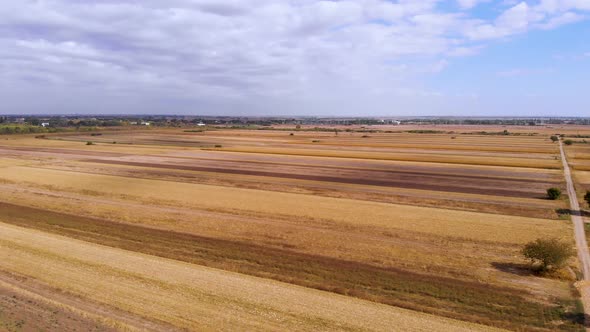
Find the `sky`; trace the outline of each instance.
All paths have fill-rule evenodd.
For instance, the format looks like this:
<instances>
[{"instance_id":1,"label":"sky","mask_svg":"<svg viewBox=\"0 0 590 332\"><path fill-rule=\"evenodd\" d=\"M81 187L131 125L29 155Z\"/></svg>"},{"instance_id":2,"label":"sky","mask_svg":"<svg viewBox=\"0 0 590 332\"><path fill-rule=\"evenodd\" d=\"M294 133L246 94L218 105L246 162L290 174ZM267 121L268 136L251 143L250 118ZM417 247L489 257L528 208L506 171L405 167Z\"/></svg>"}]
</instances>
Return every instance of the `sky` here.
<instances>
[{"instance_id":1,"label":"sky","mask_svg":"<svg viewBox=\"0 0 590 332\"><path fill-rule=\"evenodd\" d=\"M590 116L590 0L536 0L532 1L494 0L360 0L354 1L262 0L3 0L0 8L0 114L99 114L169 114L258 116L308 115L323 116Z\"/></svg>"}]
</instances>

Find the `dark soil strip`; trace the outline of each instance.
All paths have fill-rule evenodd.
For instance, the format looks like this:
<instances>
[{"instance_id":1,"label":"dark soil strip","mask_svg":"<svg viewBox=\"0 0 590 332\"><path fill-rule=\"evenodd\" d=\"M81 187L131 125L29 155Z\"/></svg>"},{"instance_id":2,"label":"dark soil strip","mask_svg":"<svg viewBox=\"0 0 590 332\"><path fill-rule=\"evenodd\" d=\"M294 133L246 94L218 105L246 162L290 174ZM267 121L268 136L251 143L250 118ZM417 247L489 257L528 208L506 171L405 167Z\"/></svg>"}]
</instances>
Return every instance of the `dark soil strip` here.
<instances>
[{"instance_id":1,"label":"dark soil strip","mask_svg":"<svg viewBox=\"0 0 590 332\"><path fill-rule=\"evenodd\" d=\"M237 272L348 295L396 306L489 325L519 330L581 330L581 325L564 308L565 304L550 306L527 300L528 294L520 291L496 287L488 285L414 273L395 268L381 268L364 263L265 247L250 243L217 239L149 228L133 225L82 217L4 203L0 203L0 218L3 222L37 229L100 244Z\"/></svg>"},{"instance_id":2,"label":"dark soil strip","mask_svg":"<svg viewBox=\"0 0 590 332\"><path fill-rule=\"evenodd\" d=\"M480 174L487 174L485 175L457 174L444 172L439 173L430 171L430 172L410 170L404 169L397 166L392 166L391 169L379 168L366 168L343 165L344 166L336 166L316 164L311 164L307 165L298 163L295 164L270 161L257 161L214 158L194 157L184 157L161 155L156 156L158 157L180 159L194 162L202 160L223 163L232 163L240 165L250 164L254 166L264 165L277 166L282 166L312 169L312 170L323 169L327 169L339 171L358 171L379 172L405 176L409 175L420 176L444 177L449 178L487 180L495 180L512 181L532 183L558 183L557 176L552 176L556 179L553 181L545 179L530 179L529 176L538 176L533 173L517 173L511 172L514 177L507 177L505 171L503 175L496 175L492 174L488 171L480 171ZM528 179L520 179L514 178L520 174Z\"/></svg>"},{"instance_id":3,"label":"dark soil strip","mask_svg":"<svg viewBox=\"0 0 590 332\"><path fill-rule=\"evenodd\" d=\"M360 178L351 178L301 174L237 169L207 167L180 165L174 165L151 163L110 160L92 159L80 160L86 162L109 164L145 167L180 170L198 171L231 174L259 176L304 180L343 183L350 184L367 185L426 190L475 194L503 196L508 197L539 198L544 197L544 193L526 192L509 189L497 189L473 187L466 187L443 185L429 184L425 183L372 179L370 175ZM526 180L519 183L515 184L516 188L526 187Z\"/></svg>"}]
</instances>

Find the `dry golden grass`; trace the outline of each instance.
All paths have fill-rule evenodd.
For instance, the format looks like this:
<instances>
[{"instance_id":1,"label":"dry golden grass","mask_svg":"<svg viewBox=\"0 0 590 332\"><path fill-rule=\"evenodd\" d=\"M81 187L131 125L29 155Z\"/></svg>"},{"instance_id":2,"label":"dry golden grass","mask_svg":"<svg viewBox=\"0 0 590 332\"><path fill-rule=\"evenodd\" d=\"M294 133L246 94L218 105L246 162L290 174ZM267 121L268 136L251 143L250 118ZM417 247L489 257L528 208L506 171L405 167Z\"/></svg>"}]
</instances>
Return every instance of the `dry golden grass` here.
<instances>
[{"instance_id":1,"label":"dry golden grass","mask_svg":"<svg viewBox=\"0 0 590 332\"><path fill-rule=\"evenodd\" d=\"M574 173L575 181L579 183L588 184L590 184L590 171L581 171L575 170Z\"/></svg>"},{"instance_id":2,"label":"dry golden grass","mask_svg":"<svg viewBox=\"0 0 590 332\"><path fill-rule=\"evenodd\" d=\"M156 202L169 201L182 206L212 210L227 211L271 217L285 216L292 218L302 217L340 224L375 226L394 230L398 229L444 236L451 236L475 240L510 243L523 243L549 233L559 234L565 231L563 224L548 220L522 217L498 215L362 201L265 191L163 181L90 174L24 167L0 167L0 179L25 182L40 185L51 186L57 191L61 190L92 193L109 196L132 197L139 198L145 202L151 201Z\"/></svg>"},{"instance_id":3,"label":"dry golden grass","mask_svg":"<svg viewBox=\"0 0 590 332\"><path fill-rule=\"evenodd\" d=\"M7 167L14 166L25 165L29 163L27 162L22 160L9 158L0 158L0 167Z\"/></svg>"},{"instance_id":4,"label":"dry golden grass","mask_svg":"<svg viewBox=\"0 0 590 332\"><path fill-rule=\"evenodd\" d=\"M433 316L329 293L257 278L92 244L0 223L0 268L31 277L68 292L117 307L138 315L154 318L184 328L200 330L326 330L427 331L438 330L467 331L491 331L495 329Z\"/></svg>"},{"instance_id":5,"label":"dry golden grass","mask_svg":"<svg viewBox=\"0 0 590 332\"><path fill-rule=\"evenodd\" d=\"M590 161L582 160L584 161L577 160L575 160L569 164L575 171L583 171L587 172L590 171Z\"/></svg>"},{"instance_id":6,"label":"dry golden grass","mask_svg":"<svg viewBox=\"0 0 590 332\"><path fill-rule=\"evenodd\" d=\"M380 187L368 185L294 179L289 179L286 184L284 178L264 177L250 175L221 173L168 169L166 174L160 175L156 179L176 181L180 178L184 180L198 179L192 183L200 183L238 187L244 183L261 184L254 189L292 192L308 194L317 194L316 190L307 190L303 188L324 187L329 188L330 192L335 194L352 190L365 191L369 192L377 190L391 196L404 196L446 199L464 201L479 201L487 203L511 203L551 209L565 208L566 204L560 201L544 200L533 198L496 196L455 192L426 190L407 188L401 189L394 187ZM45 165L44 168L91 173L126 176L131 173L143 178L155 178L154 174L148 173L144 176L143 171L154 169L149 167L109 164L107 168L104 163L82 162L71 161L67 164ZM544 174L548 177L561 176L560 171L539 169L526 169L526 173L520 168L485 166L469 166L461 167L464 169L479 170L483 172L491 170L503 170L508 172L501 179L539 179L535 175ZM423 163L397 162L393 161L384 165L380 163L373 168L344 168L358 170L377 170L396 167L407 164L426 166ZM438 164L429 164L428 167L434 171L440 168L441 174L460 175L456 172L446 171ZM520 171L517 176L509 176L511 170ZM302 161L293 163L293 165L307 165ZM283 186L286 188L276 189Z\"/></svg>"},{"instance_id":7,"label":"dry golden grass","mask_svg":"<svg viewBox=\"0 0 590 332\"><path fill-rule=\"evenodd\" d=\"M168 204L161 205L152 201L145 205L141 199L111 195L97 195L95 191L86 194L60 191L53 187L26 186L21 183L0 185L0 201L47 210L115 221L219 239L264 245L270 248L283 249L313 255L319 255L391 268L402 267L406 270L468 280L476 280L497 285L521 288L523 280L516 280L497 269L490 269L491 264L500 262L521 264L515 243L493 243L477 241L470 237L460 240L459 234L441 235L406 230L398 228L392 230L390 226L358 225L316 221L295 215L278 218L274 216L257 217L252 213L218 213L203 209L183 208ZM545 293L558 297L569 297L567 290L563 292L560 285L528 281L524 284L531 285L531 291L536 294ZM551 228L536 227L539 234L549 235L555 230ZM560 233L568 235L570 231L564 222L553 222L563 228ZM440 209L433 209L433 214Z\"/></svg>"},{"instance_id":8,"label":"dry golden grass","mask_svg":"<svg viewBox=\"0 0 590 332\"><path fill-rule=\"evenodd\" d=\"M509 157L500 158L492 157L475 157L431 154L423 155L412 153L400 153L370 152L366 151L360 152L350 151L301 149L291 148L290 149L265 147L261 148L249 146L234 146L227 148L222 148L223 151L270 154L323 157L332 157L362 159L391 160L402 161L425 162L432 162L454 164L485 165L536 168L559 169L560 165L559 160L545 159L528 159Z\"/></svg>"},{"instance_id":9,"label":"dry golden grass","mask_svg":"<svg viewBox=\"0 0 590 332\"><path fill-rule=\"evenodd\" d=\"M111 152L137 154L150 154L165 153L170 150L164 147L138 145L116 144L112 144L112 141L108 143L97 144L89 146L85 145L87 141L94 141L93 137L89 136L79 141L60 140L59 138L51 139L36 139L30 136L16 136L10 137L6 140L0 141L0 147L5 146L15 148L40 148L61 149L68 150L75 149L83 151L88 151ZM58 153L60 152L57 150L51 152ZM176 149L182 149L177 147Z\"/></svg>"},{"instance_id":10,"label":"dry golden grass","mask_svg":"<svg viewBox=\"0 0 590 332\"><path fill-rule=\"evenodd\" d=\"M38 229L34 232L0 224L0 255L8 256L0 265L52 285L142 315L194 329L315 329L390 329L391 325L407 331L407 326L396 322L396 307L387 307L251 277L258 276L403 307L491 325L516 328L577 329L569 281L544 279L528 275L518 252L523 243L540 237L559 235L569 241L570 226L562 221L505 215L509 209L483 213L454 210L465 201L493 206L535 207L554 214L564 203L533 198L549 184L559 184L562 178L558 160L552 159L557 150L545 136L507 136L451 135L372 133L339 134L319 132L255 131L222 130L198 133L159 129L133 132L106 132L98 136L75 133L43 139L20 137L0 141L13 159L22 150L24 161L0 157L0 202L5 223ZM273 169L305 173L305 166L319 174L364 179L380 172L375 178L400 181L396 186L341 183L335 180L292 179L273 175ZM514 180L530 179L526 199L498 196L514 194L524 182ZM257 294L268 288L293 296L280 308L282 298ZM222 173L232 169L268 170L269 176ZM142 165L199 166L206 171L146 167ZM100 160L139 161L135 166L101 164ZM372 200L355 194L375 192L392 200ZM243 276L184 263L201 264L250 275ZM360 316L343 305L330 306L338 298L360 311ZM104 247L54 236L58 234L112 247ZM413 181L423 184L422 189L400 189ZM199 148L216 143L224 146L209 152ZM477 186L487 186L475 194L460 191ZM376 310L377 319L366 326L371 310ZM430 325L429 329L456 330L452 327ZM199 317L218 314L210 323ZM179 261L174 261L138 254L140 252ZM429 207L408 205L414 200ZM337 315L337 309L346 313L346 320ZM119 140L135 144L110 144ZM86 147L87 140L100 143ZM82 287L97 282L97 288Z\"/></svg>"}]
</instances>

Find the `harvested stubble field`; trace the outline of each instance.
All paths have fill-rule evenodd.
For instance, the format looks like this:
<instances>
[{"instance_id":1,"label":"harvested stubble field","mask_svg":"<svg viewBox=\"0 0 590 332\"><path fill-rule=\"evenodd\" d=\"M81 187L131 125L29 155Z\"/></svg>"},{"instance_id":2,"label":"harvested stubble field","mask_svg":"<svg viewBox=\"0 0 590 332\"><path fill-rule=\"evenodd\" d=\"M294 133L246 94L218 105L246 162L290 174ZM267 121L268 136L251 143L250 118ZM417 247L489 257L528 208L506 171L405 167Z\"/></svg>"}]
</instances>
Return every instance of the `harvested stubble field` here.
<instances>
[{"instance_id":1,"label":"harvested stubble field","mask_svg":"<svg viewBox=\"0 0 590 332\"><path fill-rule=\"evenodd\" d=\"M84 299L93 304L87 311L104 313L94 320L110 328L269 329L299 329L388 330L395 325L401 330L443 330L503 328L521 330L581 330L580 318L571 281L530 276L519 253L522 243L544 236L558 236L571 242L571 226L555 212L568 207L565 200L545 201L544 192L549 186L563 187L557 145L550 142L547 127L535 136L504 136L443 134L314 132L219 130L196 132L166 129L106 132L101 135L79 134L47 135L45 139L14 135L0 143L0 240L3 254L0 270L37 281L65 297Z\"/></svg>"},{"instance_id":2,"label":"harvested stubble field","mask_svg":"<svg viewBox=\"0 0 590 332\"><path fill-rule=\"evenodd\" d=\"M578 194L578 199L582 208L587 212L582 215L590 216L590 209L584 199L585 193L590 190L590 144L583 142L583 139L571 138L575 143L572 145L566 147L566 153L570 161L570 165L572 165L573 178L576 183L576 190Z\"/></svg>"}]
</instances>

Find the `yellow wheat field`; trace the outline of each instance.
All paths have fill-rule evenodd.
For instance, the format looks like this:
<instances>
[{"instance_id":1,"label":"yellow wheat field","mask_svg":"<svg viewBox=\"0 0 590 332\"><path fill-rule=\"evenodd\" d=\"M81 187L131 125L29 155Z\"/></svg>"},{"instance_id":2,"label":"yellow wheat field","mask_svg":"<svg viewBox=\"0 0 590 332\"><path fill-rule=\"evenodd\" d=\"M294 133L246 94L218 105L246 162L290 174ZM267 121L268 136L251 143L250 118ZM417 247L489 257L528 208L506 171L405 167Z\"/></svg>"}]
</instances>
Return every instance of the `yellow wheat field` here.
<instances>
[{"instance_id":1,"label":"yellow wheat field","mask_svg":"<svg viewBox=\"0 0 590 332\"><path fill-rule=\"evenodd\" d=\"M370 152L366 151L361 152L349 151L326 150L273 148L267 147L259 148L250 146L246 147L234 146L236 147L224 148L223 151L246 152L287 155L293 155L323 157L332 157L362 159L392 160L405 161L431 162L455 164L487 165L494 166L501 166L522 167L556 169L560 169L560 162L556 159L528 159L508 157L496 158L498 157L487 157L479 156L475 157L465 156L441 155L432 154L424 155L409 153Z\"/></svg>"},{"instance_id":2,"label":"yellow wheat field","mask_svg":"<svg viewBox=\"0 0 590 332\"><path fill-rule=\"evenodd\" d=\"M164 202L197 209L205 209L237 212L245 215L252 214L277 218L285 216L295 220L313 220L339 224L374 226L397 230L414 231L450 237L458 237L476 240L512 243L522 243L549 234L563 234L568 231L565 223L542 219L411 206L287 193L173 182L91 174L18 166L12 167L0 168L0 180L25 182L34 185L50 186L56 190L74 191L107 196L118 196L142 200L146 202Z\"/></svg>"},{"instance_id":3,"label":"yellow wheat field","mask_svg":"<svg viewBox=\"0 0 590 332\"><path fill-rule=\"evenodd\" d=\"M179 262L92 244L0 223L0 265L2 269L32 277L54 287L143 316L150 317L184 328L196 330L290 330L313 331L338 329L344 330L411 331L493 331L497 329L438 317L334 294L273 281Z\"/></svg>"}]
</instances>

